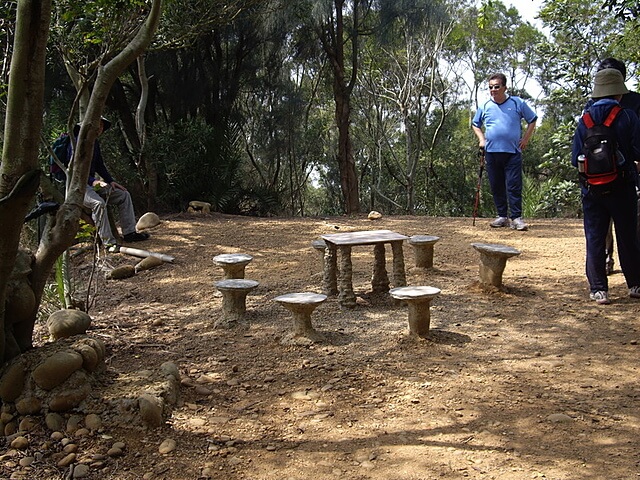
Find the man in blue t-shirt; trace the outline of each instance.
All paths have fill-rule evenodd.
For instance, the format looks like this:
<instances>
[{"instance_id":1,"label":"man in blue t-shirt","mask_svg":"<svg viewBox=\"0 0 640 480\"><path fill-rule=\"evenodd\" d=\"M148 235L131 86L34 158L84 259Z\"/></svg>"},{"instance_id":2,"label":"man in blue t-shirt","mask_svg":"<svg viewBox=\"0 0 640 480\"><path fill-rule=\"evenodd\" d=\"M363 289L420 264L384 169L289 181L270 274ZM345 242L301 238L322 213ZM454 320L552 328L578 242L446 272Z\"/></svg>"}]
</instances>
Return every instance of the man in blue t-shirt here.
<instances>
[{"instance_id":1,"label":"man in blue t-shirt","mask_svg":"<svg viewBox=\"0 0 640 480\"><path fill-rule=\"evenodd\" d=\"M535 130L537 115L521 98L507 94L506 77L503 73L495 73L489 79L489 87L491 98L476 111L471 127L479 140L479 146L485 150L486 169L498 217L489 225L496 228L509 226L522 231L529 228L522 218L522 151L528 143ZM522 135L522 122L523 118L528 125L524 135Z\"/></svg>"}]
</instances>

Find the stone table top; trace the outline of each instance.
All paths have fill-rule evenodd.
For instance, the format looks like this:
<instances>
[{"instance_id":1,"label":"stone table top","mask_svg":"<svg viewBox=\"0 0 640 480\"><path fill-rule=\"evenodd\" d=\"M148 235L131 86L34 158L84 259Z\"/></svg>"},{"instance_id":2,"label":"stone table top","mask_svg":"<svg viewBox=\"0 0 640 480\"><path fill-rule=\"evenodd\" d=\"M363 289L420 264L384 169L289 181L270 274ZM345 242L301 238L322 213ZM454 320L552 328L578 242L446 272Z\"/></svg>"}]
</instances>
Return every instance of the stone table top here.
<instances>
[{"instance_id":1,"label":"stone table top","mask_svg":"<svg viewBox=\"0 0 640 480\"><path fill-rule=\"evenodd\" d=\"M236 264L245 262L248 263L254 258L251 255L239 253L234 253L232 254L221 254L214 257L213 259L215 263L220 265L225 264Z\"/></svg>"},{"instance_id":2,"label":"stone table top","mask_svg":"<svg viewBox=\"0 0 640 480\"><path fill-rule=\"evenodd\" d=\"M406 240L408 237L389 230L372 230L370 231L361 231L322 235L321 238L328 242L338 246L359 245L366 245Z\"/></svg>"},{"instance_id":3,"label":"stone table top","mask_svg":"<svg viewBox=\"0 0 640 480\"><path fill-rule=\"evenodd\" d=\"M509 257L519 255L522 253L515 248L504 245L498 244L471 243L472 247L478 251L490 255Z\"/></svg>"},{"instance_id":4,"label":"stone table top","mask_svg":"<svg viewBox=\"0 0 640 480\"><path fill-rule=\"evenodd\" d=\"M274 297L274 301L281 303L294 304L307 304L322 303L327 299L327 295L308 292L302 292L300 293L291 293L282 295L275 298Z\"/></svg>"},{"instance_id":5,"label":"stone table top","mask_svg":"<svg viewBox=\"0 0 640 480\"><path fill-rule=\"evenodd\" d=\"M226 279L224 280L220 280L215 283L216 288L221 289L228 289L226 290L236 289L240 290L244 289L248 290L254 288L260 284L256 280L240 279Z\"/></svg>"},{"instance_id":6,"label":"stone table top","mask_svg":"<svg viewBox=\"0 0 640 480\"><path fill-rule=\"evenodd\" d=\"M401 300L410 300L426 298L431 298L441 293L441 290L435 287L427 286L407 286L405 287L400 287L392 289L389 292L392 297Z\"/></svg>"},{"instance_id":7,"label":"stone table top","mask_svg":"<svg viewBox=\"0 0 640 480\"><path fill-rule=\"evenodd\" d=\"M414 235L409 238L409 243L412 244L426 244L435 243L440 240L440 237L436 236L424 235Z\"/></svg>"}]
</instances>

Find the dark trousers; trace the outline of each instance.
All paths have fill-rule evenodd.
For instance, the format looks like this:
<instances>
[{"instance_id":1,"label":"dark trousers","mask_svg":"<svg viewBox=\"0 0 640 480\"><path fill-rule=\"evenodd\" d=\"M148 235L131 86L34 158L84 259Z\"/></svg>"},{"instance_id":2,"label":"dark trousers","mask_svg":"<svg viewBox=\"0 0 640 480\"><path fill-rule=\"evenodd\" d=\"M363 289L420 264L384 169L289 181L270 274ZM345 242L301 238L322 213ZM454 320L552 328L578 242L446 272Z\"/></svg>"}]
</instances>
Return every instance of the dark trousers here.
<instances>
[{"instance_id":1,"label":"dark trousers","mask_svg":"<svg viewBox=\"0 0 640 480\"><path fill-rule=\"evenodd\" d=\"M583 189L582 201L584 216L584 228L586 240L586 273L589 283L591 292L603 290L608 291L608 281L606 273L606 240L611 220L613 220L618 248L621 267L628 287L640 286L640 246L637 235L637 200L634 184L627 182L622 183L610 193L605 195L594 194Z\"/></svg>"},{"instance_id":2,"label":"dark trousers","mask_svg":"<svg viewBox=\"0 0 640 480\"><path fill-rule=\"evenodd\" d=\"M606 259L607 265L611 265L611 269L614 264L613 254L614 256L614 241L613 228L613 224L611 221L609 229L606 240ZM638 196L637 205L638 210L637 231L637 237L640 242L640 196ZM611 271L608 273L612 273Z\"/></svg>"},{"instance_id":3,"label":"dark trousers","mask_svg":"<svg viewBox=\"0 0 640 480\"><path fill-rule=\"evenodd\" d=\"M508 217L514 219L522 216L522 157L520 152L515 153L497 152L486 152L485 156L486 164L486 169L498 217Z\"/></svg>"}]
</instances>

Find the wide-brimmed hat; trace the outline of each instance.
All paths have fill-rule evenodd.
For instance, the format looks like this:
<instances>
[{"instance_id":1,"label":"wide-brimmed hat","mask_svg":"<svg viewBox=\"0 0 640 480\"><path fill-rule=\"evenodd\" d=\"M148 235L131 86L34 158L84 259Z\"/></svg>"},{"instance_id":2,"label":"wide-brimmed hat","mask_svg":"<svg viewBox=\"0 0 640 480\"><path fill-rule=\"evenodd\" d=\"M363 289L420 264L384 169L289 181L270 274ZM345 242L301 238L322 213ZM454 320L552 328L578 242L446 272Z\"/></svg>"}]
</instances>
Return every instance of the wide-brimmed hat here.
<instances>
[{"instance_id":1,"label":"wide-brimmed hat","mask_svg":"<svg viewBox=\"0 0 640 480\"><path fill-rule=\"evenodd\" d=\"M599 98L625 94L629 92L624 83L624 78L621 72L616 69L608 68L597 72L594 79L594 85L592 95L593 98Z\"/></svg>"}]
</instances>

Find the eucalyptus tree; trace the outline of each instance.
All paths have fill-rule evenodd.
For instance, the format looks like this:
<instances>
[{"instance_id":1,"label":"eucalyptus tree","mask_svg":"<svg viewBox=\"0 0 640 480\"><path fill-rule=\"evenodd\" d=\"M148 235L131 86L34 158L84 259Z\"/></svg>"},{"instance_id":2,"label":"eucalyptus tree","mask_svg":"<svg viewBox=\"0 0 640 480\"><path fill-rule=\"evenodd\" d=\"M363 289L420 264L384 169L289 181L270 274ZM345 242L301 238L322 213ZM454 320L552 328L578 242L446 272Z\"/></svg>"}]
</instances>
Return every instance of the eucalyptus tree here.
<instances>
[{"instance_id":1,"label":"eucalyptus tree","mask_svg":"<svg viewBox=\"0 0 640 480\"><path fill-rule=\"evenodd\" d=\"M95 65L95 82L85 106L85 115L79 131L67 183L66 197L55 213L50 215L35 255L30 252L19 253L19 243L25 215L32 204L41 174L38 164L38 148L42 127L45 60L52 6L50 0L20 0L17 8L15 37L10 70L2 161L0 168L0 224L4 227L0 236L0 361L6 361L31 347L34 323L45 285L55 261L73 242L78 226L95 140L97 136L103 109L111 86L122 72L150 43L159 21L161 0L154 0L148 4L137 2L128 6L136 8L139 16L137 27L130 30L121 50L102 55Z\"/></svg>"},{"instance_id":2,"label":"eucalyptus tree","mask_svg":"<svg viewBox=\"0 0 640 480\"><path fill-rule=\"evenodd\" d=\"M461 3L456 13L457 22L448 38L446 58L458 75L467 85L471 103L477 107L481 87L485 84L490 73L501 72L509 77L511 90L526 97L526 90L540 66L534 62L538 58L533 55L535 45L542 41L544 36L538 29L522 19L516 7L506 7L501 1L487 0L478 5Z\"/></svg>"}]
</instances>

